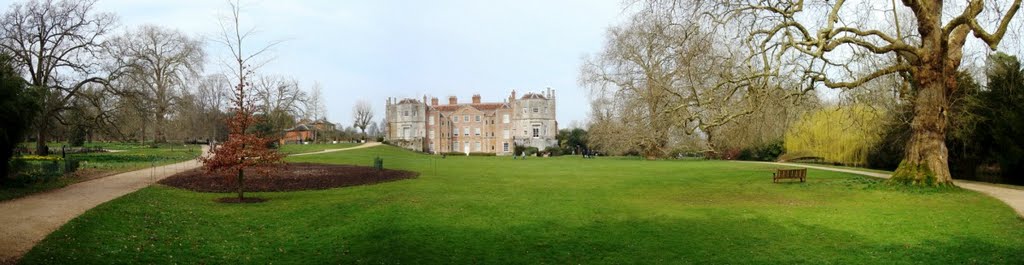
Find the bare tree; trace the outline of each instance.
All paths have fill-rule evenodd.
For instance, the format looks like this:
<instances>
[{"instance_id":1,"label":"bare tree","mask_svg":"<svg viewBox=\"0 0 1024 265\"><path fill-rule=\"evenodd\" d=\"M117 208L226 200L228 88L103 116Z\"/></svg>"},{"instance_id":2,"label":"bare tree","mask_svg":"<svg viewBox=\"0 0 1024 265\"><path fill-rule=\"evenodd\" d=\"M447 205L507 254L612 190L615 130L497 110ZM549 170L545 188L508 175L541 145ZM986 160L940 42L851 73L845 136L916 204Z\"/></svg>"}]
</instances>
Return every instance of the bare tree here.
<instances>
[{"instance_id":1,"label":"bare tree","mask_svg":"<svg viewBox=\"0 0 1024 265\"><path fill-rule=\"evenodd\" d=\"M29 75L28 81L32 86L45 89L42 109L36 123L37 135L36 143L37 153L43 154L48 153L46 143L51 124L55 120L65 123L60 115L82 88L91 83L106 83L106 78L96 75L98 64L96 58L101 51L102 38L115 26L116 16L111 13L94 12L95 0L44 0L12 4L0 20L0 47L13 56L15 63Z\"/></svg>"},{"instance_id":2,"label":"bare tree","mask_svg":"<svg viewBox=\"0 0 1024 265\"><path fill-rule=\"evenodd\" d=\"M718 48L730 45L696 24L693 17L661 12L665 7L653 5L640 11L623 25L611 28L608 33L608 44L599 56L584 63L580 82L591 89L593 95L610 103L612 115L600 121L603 125L595 128L597 142L610 146L606 140L619 139L631 142L626 146L638 146L645 157L651 159L664 156L675 134L700 134L710 137L713 130L737 118L757 111L762 101L756 100L765 91L781 88L768 85L776 73L743 64L744 52ZM632 131L627 138L618 137L617 128L644 128ZM617 134L603 137L602 132ZM715 146L708 146L708 150L715 150Z\"/></svg>"},{"instance_id":3,"label":"bare tree","mask_svg":"<svg viewBox=\"0 0 1024 265\"><path fill-rule=\"evenodd\" d=\"M359 128L365 138L367 128L372 121L374 116L373 112L372 107L367 101L359 100L353 107L353 111L354 127Z\"/></svg>"},{"instance_id":4,"label":"bare tree","mask_svg":"<svg viewBox=\"0 0 1024 265\"><path fill-rule=\"evenodd\" d=\"M313 121L318 121L322 119L326 119L326 107L323 100L322 84L318 82L314 82L309 93L308 93L305 102L304 100L305 114L306 118Z\"/></svg>"},{"instance_id":5,"label":"bare tree","mask_svg":"<svg viewBox=\"0 0 1024 265\"><path fill-rule=\"evenodd\" d=\"M776 67L787 68L810 82L807 89L813 89L817 86L832 88L853 89L878 78L891 75L899 75L909 82L901 94L914 105L914 117L911 123L912 135L902 162L890 181L923 185L953 185L947 161L948 153L945 142L950 104L949 97L957 88L957 74L963 59L965 45L969 36L973 36L991 49L996 49L1021 5L1021 0L1011 0L1008 6L981 0L966 1L966 5L949 4L939 1L904 0L901 7L895 2L869 2L856 6L841 0L822 3L806 4L801 0L771 1L749 0L722 4L726 11L718 19L728 19L753 28L747 38L752 42L758 44L762 62L767 65L782 59L798 58L801 64L783 64ZM885 65L867 68L863 63L865 58L882 58L874 61L886 61ZM898 16L909 13L914 17L906 22ZM913 25L900 25L907 22Z\"/></svg>"},{"instance_id":6,"label":"bare tree","mask_svg":"<svg viewBox=\"0 0 1024 265\"><path fill-rule=\"evenodd\" d=\"M195 92L197 100L197 104L204 113L202 123L210 125L207 129L206 137L210 139L222 139L227 136L220 132L226 131L226 127L222 126L215 126L221 124L214 122L224 118L225 106L230 93L231 84L227 77L222 74L203 76Z\"/></svg>"},{"instance_id":7,"label":"bare tree","mask_svg":"<svg viewBox=\"0 0 1024 265\"><path fill-rule=\"evenodd\" d=\"M271 125L272 129L276 131L282 131L288 127L293 126L297 117L303 117L303 104L307 99L306 93L299 88L298 81L286 77L274 75L265 75L257 77L253 86L257 103L257 108L266 118Z\"/></svg>"},{"instance_id":8,"label":"bare tree","mask_svg":"<svg viewBox=\"0 0 1024 265\"><path fill-rule=\"evenodd\" d=\"M202 70L205 55L200 41L190 37L177 30L164 28L152 25L144 25L110 41L109 47L113 50L112 55L123 63L127 67L125 77L133 79L134 83L140 85L136 94L148 103L154 122L154 142L166 142L165 124L170 112L184 91L189 79L195 79Z\"/></svg>"}]
</instances>

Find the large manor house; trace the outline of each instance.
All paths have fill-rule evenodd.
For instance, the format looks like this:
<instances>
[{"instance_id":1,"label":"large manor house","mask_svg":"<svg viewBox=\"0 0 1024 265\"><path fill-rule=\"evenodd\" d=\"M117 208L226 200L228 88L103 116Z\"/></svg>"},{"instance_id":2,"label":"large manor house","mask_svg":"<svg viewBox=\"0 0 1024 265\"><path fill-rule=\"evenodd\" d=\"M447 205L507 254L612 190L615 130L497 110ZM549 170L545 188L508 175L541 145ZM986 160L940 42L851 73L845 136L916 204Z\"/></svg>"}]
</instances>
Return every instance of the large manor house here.
<instances>
[{"instance_id":1,"label":"large manor house","mask_svg":"<svg viewBox=\"0 0 1024 265\"><path fill-rule=\"evenodd\" d=\"M438 98L432 97L427 105L427 95L421 100L408 98L404 99L387 98L386 116L387 126L386 139L393 144L412 150L430 153L490 153L498 155L512 155L516 146L535 147L541 150L558 144L556 138L558 127L555 117L556 109L554 90L549 88L541 93L528 93L518 98L514 89L508 98L498 102L482 102L479 94L473 96L471 102L461 104L455 96L449 96L447 104L439 104Z\"/></svg>"}]
</instances>

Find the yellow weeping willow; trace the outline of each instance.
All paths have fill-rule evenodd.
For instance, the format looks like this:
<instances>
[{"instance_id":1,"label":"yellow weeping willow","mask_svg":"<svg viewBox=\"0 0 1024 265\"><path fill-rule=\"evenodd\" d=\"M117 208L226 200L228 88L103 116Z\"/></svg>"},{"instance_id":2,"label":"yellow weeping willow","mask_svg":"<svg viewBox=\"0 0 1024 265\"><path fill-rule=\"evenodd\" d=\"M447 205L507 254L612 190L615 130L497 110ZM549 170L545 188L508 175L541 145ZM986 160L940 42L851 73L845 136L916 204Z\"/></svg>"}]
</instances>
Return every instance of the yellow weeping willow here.
<instances>
[{"instance_id":1,"label":"yellow weeping willow","mask_svg":"<svg viewBox=\"0 0 1024 265\"><path fill-rule=\"evenodd\" d=\"M883 112L863 105L854 105L828 108L806 115L786 132L785 139L786 157L793 159L808 157L819 157L828 162L839 163L852 166L862 166L866 165L870 150L880 141L883 130Z\"/></svg>"}]
</instances>

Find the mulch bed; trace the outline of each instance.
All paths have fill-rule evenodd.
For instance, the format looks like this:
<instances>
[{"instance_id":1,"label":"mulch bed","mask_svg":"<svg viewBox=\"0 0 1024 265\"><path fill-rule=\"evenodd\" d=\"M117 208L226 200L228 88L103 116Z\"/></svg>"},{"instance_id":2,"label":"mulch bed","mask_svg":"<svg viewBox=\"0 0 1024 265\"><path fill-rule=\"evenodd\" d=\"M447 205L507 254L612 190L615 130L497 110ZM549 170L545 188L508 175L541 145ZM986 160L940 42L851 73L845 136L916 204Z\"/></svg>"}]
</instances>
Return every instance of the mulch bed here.
<instances>
[{"instance_id":1,"label":"mulch bed","mask_svg":"<svg viewBox=\"0 0 1024 265\"><path fill-rule=\"evenodd\" d=\"M216 201L222 203L259 203L267 201L265 200L267 199L252 197L246 197L242 199L241 200L236 197L227 197L223 198L219 198L214 201Z\"/></svg>"},{"instance_id":2,"label":"mulch bed","mask_svg":"<svg viewBox=\"0 0 1024 265\"><path fill-rule=\"evenodd\" d=\"M327 189L331 188L372 184L412 178L417 177L418 173L409 171L384 169L379 171L371 167L344 165L336 165L305 163L290 163L280 166L265 174L247 170L245 174L245 192L272 192ZM200 168L180 173L161 180L159 184L200 192L237 192L235 177L226 177L232 174L210 174Z\"/></svg>"}]
</instances>

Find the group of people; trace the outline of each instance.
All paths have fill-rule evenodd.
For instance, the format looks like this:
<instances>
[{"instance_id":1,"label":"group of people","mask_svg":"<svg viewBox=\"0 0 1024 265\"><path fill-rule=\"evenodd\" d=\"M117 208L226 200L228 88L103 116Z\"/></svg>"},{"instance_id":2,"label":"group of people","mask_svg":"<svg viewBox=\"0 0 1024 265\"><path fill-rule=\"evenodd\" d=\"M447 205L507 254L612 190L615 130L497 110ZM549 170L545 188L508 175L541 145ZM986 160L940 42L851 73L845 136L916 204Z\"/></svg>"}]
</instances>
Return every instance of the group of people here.
<instances>
[{"instance_id":1,"label":"group of people","mask_svg":"<svg viewBox=\"0 0 1024 265\"><path fill-rule=\"evenodd\" d=\"M596 158L597 152L592 150L586 149L584 149L581 153L582 157L586 159Z\"/></svg>"}]
</instances>

